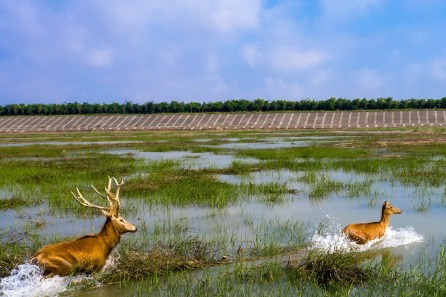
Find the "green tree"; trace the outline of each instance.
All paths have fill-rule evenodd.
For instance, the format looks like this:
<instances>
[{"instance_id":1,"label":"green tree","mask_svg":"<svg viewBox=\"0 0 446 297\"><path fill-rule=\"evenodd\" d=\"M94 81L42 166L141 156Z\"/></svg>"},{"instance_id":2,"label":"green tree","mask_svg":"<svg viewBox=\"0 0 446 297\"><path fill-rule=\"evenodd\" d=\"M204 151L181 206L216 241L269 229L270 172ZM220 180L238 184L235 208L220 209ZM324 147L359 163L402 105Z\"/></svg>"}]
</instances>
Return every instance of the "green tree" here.
<instances>
[{"instance_id":1,"label":"green tree","mask_svg":"<svg viewBox=\"0 0 446 297\"><path fill-rule=\"evenodd\" d=\"M171 101L169 105L169 111L174 113L183 112L185 108L184 102Z\"/></svg>"}]
</instances>

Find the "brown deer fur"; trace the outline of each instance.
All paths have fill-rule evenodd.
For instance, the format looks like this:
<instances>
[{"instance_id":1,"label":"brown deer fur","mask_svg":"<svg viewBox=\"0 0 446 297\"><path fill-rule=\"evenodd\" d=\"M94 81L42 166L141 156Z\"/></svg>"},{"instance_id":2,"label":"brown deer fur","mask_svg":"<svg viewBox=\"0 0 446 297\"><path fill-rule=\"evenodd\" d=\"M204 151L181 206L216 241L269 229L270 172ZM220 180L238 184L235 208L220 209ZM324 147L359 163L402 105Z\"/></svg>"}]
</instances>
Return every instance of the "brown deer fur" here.
<instances>
[{"instance_id":1,"label":"brown deer fur","mask_svg":"<svg viewBox=\"0 0 446 297\"><path fill-rule=\"evenodd\" d=\"M345 227L342 232L351 240L359 244L364 244L371 240L375 239L380 238L384 235L387 228L390 222L390 216L394 214L401 214L403 211L393 206L387 201L385 201L382 207L382 212L380 222L362 223L350 224Z\"/></svg>"},{"instance_id":2,"label":"brown deer fur","mask_svg":"<svg viewBox=\"0 0 446 297\"><path fill-rule=\"evenodd\" d=\"M106 198L110 203L110 207L109 211L105 211L103 207L99 207L91 204L84 199L78 189L79 198L73 192L73 195L79 203L89 207L101 209L106 217L106 220L100 232L94 235L89 235L73 240L58 243L46 246L42 248L31 258L30 262L37 265L42 268L45 276L50 276L57 275L64 276L79 272L84 272L89 273L99 271L104 265L110 253L119 244L122 233L131 232L136 232L137 228L119 215L119 188L120 184L114 179L118 187L116 195L111 194L110 189L111 181L109 178L109 188L106 190L107 194Z\"/></svg>"}]
</instances>

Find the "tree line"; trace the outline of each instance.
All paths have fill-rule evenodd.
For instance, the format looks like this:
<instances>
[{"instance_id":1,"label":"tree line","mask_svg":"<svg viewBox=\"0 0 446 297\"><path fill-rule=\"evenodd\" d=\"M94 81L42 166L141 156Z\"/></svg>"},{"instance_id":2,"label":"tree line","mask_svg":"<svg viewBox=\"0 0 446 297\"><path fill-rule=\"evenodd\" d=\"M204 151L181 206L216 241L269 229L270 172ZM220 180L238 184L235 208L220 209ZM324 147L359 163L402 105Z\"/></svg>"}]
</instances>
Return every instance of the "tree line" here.
<instances>
[{"instance_id":1,"label":"tree line","mask_svg":"<svg viewBox=\"0 0 446 297\"><path fill-rule=\"evenodd\" d=\"M220 102L180 102L176 101L155 103L157 102L135 103L129 100L124 103L81 103L75 101L71 103L53 104L11 104L0 107L0 115L5 116L28 115L78 115L101 114L136 114L202 112L256 112L279 111L323 111L346 110L381 110L404 109L425 109L446 108L446 97L439 99L412 99L395 100L391 97L386 98L368 99L353 99L335 98L333 97L326 100L305 99L296 101L282 100L276 100L270 101L262 99L249 100L243 99L237 99Z\"/></svg>"}]
</instances>

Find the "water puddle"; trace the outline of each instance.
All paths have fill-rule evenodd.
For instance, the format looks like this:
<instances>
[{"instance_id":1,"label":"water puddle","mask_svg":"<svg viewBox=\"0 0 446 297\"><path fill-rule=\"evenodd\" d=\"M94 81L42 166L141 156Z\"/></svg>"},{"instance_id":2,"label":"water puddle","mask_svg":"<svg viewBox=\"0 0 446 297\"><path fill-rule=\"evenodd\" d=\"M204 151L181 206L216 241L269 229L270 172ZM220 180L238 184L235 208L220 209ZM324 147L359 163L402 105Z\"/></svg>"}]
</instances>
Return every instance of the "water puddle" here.
<instances>
[{"instance_id":1,"label":"water puddle","mask_svg":"<svg viewBox=\"0 0 446 297\"><path fill-rule=\"evenodd\" d=\"M104 153L111 154L120 154L118 155L131 154L136 158L143 159L147 161L174 160L179 161L184 168L198 170L208 168L224 169L230 166L234 162L240 162L252 164L260 162L259 160L252 158L238 158L230 154L215 154L210 152L196 153L185 151L154 152L145 152L129 149L122 149L118 150L110 150L104 151Z\"/></svg>"},{"instance_id":2,"label":"water puddle","mask_svg":"<svg viewBox=\"0 0 446 297\"><path fill-rule=\"evenodd\" d=\"M219 180L224 182L233 184L238 185L245 183L260 184L269 183L290 184L295 182L304 176L304 172L297 171L283 170L263 170L250 173L246 175L227 175L223 174L218 176Z\"/></svg>"},{"instance_id":3,"label":"water puddle","mask_svg":"<svg viewBox=\"0 0 446 297\"><path fill-rule=\"evenodd\" d=\"M250 141L250 139L228 139L231 142L213 146L219 148L237 150L262 149L275 149L293 147L305 147L310 146L317 142L318 143L333 141L336 137L324 136L318 137L279 137L263 138L255 139L255 141Z\"/></svg>"}]
</instances>

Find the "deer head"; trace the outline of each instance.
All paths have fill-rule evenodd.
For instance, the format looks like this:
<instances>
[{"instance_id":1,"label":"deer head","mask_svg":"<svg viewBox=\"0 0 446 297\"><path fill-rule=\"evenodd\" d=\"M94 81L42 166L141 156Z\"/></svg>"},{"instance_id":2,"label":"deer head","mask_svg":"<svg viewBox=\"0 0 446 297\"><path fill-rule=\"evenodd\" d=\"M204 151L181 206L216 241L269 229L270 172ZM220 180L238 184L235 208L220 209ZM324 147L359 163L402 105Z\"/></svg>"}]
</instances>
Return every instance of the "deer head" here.
<instances>
[{"instance_id":1,"label":"deer head","mask_svg":"<svg viewBox=\"0 0 446 297\"><path fill-rule=\"evenodd\" d=\"M76 188L77 192L77 196L74 192L71 192L76 201L82 205L87 207L101 210L105 217L111 220L116 229L119 233L136 232L137 228L132 224L126 221L119 213L120 207L121 205L119 195L120 189L124 182L124 181L119 182L114 178L108 177L108 184L105 188L105 195L100 192L92 185L91 186L98 195L102 197L108 201L109 205L108 207L103 206L99 206L91 203L85 199L78 188ZM112 193L112 182L115 182L116 189L115 193Z\"/></svg>"},{"instance_id":2,"label":"deer head","mask_svg":"<svg viewBox=\"0 0 446 297\"><path fill-rule=\"evenodd\" d=\"M402 210L392 205L386 200L383 204L382 209L382 213L387 215L400 214L402 213Z\"/></svg>"}]
</instances>

